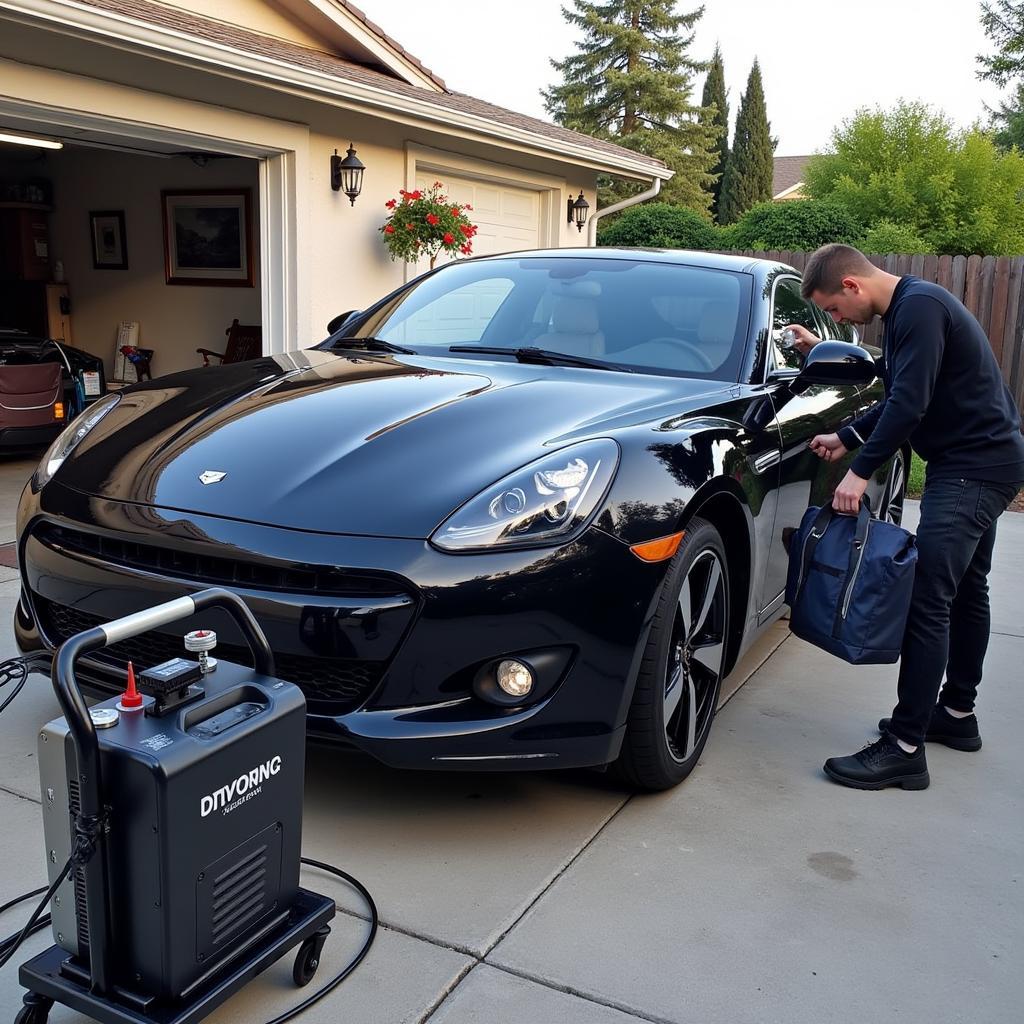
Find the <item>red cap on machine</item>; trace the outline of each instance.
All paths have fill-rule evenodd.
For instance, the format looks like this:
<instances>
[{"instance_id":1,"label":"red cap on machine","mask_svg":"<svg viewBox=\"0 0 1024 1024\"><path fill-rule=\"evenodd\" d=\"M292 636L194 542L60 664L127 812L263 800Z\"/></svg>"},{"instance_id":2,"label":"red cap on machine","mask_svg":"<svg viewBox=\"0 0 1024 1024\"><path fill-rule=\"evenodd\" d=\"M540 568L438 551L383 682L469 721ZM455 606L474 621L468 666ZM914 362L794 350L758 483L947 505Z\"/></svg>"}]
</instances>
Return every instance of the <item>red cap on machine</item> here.
<instances>
[{"instance_id":1,"label":"red cap on machine","mask_svg":"<svg viewBox=\"0 0 1024 1024\"><path fill-rule=\"evenodd\" d=\"M126 690L122 695L120 701L121 706L125 708L138 708L143 706L143 695L137 690L133 666L132 662L129 660L127 672L127 686Z\"/></svg>"}]
</instances>

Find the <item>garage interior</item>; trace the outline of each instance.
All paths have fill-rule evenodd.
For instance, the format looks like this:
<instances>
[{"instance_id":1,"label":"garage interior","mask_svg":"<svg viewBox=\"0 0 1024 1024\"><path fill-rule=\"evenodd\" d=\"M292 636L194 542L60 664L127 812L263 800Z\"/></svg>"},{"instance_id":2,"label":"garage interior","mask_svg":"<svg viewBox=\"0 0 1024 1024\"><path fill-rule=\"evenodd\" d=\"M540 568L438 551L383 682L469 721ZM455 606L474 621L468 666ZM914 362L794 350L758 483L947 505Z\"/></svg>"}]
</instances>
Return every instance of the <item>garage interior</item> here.
<instances>
[{"instance_id":1,"label":"garage interior","mask_svg":"<svg viewBox=\"0 0 1024 1024\"><path fill-rule=\"evenodd\" d=\"M198 348L224 353L228 329L237 319L249 344L261 349L260 160L184 147L176 140L132 139L90 128L4 116L0 121L0 134L37 140L37 144L0 141L0 328L20 329L32 336L53 338L103 358L108 384L135 383L140 372L159 376L204 365ZM191 205L212 208L212 219L195 219ZM126 344L139 350L134 361L118 355Z\"/></svg>"}]
</instances>

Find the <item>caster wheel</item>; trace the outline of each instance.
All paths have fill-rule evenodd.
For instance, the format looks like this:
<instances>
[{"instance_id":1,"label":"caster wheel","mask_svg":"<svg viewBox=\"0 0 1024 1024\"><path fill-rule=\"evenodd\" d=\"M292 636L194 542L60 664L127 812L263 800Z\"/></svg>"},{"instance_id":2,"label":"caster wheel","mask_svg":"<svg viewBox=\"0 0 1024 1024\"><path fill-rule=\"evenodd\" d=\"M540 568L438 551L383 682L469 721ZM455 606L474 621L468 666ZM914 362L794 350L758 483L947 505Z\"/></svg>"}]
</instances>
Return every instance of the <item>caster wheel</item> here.
<instances>
[{"instance_id":1,"label":"caster wheel","mask_svg":"<svg viewBox=\"0 0 1024 1024\"><path fill-rule=\"evenodd\" d=\"M46 1024L48 1017L50 1006L53 1004L34 1003L23 1006L16 1016L14 1024Z\"/></svg>"},{"instance_id":2,"label":"caster wheel","mask_svg":"<svg viewBox=\"0 0 1024 1024\"><path fill-rule=\"evenodd\" d=\"M330 928L326 926L302 942L297 953L293 968L293 980L296 986L304 987L312 980L319 966L321 953L326 939L330 932Z\"/></svg>"}]
</instances>

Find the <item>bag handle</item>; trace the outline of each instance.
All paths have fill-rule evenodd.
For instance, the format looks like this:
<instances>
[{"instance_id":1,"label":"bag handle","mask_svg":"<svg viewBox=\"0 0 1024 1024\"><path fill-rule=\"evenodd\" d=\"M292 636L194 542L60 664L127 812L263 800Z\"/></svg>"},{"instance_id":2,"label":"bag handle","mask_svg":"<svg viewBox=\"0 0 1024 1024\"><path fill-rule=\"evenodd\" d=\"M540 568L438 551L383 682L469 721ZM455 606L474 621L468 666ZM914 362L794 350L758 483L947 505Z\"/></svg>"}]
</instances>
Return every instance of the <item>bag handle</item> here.
<instances>
[{"instance_id":1,"label":"bag handle","mask_svg":"<svg viewBox=\"0 0 1024 1024\"><path fill-rule=\"evenodd\" d=\"M829 526L835 517L846 514L836 512L830 503L822 506L814 520L803 551L801 573L797 588L797 594L802 589L817 546ZM857 517L857 525L848 568L848 575L853 571L860 548L865 541L871 518L870 501L866 495L862 495Z\"/></svg>"}]
</instances>

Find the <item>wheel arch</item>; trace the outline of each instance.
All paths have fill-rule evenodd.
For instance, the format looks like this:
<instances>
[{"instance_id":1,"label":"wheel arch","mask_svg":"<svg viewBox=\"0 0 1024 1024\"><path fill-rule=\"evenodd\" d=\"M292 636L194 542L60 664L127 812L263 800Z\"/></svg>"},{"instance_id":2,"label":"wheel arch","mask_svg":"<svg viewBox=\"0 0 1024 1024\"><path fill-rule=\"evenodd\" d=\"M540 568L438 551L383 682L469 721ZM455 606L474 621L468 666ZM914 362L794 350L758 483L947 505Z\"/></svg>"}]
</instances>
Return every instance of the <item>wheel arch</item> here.
<instances>
[{"instance_id":1,"label":"wheel arch","mask_svg":"<svg viewBox=\"0 0 1024 1024\"><path fill-rule=\"evenodd\" d=\"M729 576L729 625L725 665L722 676L731 672L738 659L742 644L752 597L753 535L753 516L742 490L730 480L717 479L703 489L688 503L679 523L679 529L685 529L687 524L697 516L713 524L722 536L727 553Z\"/></svg>"}]
</instances>

